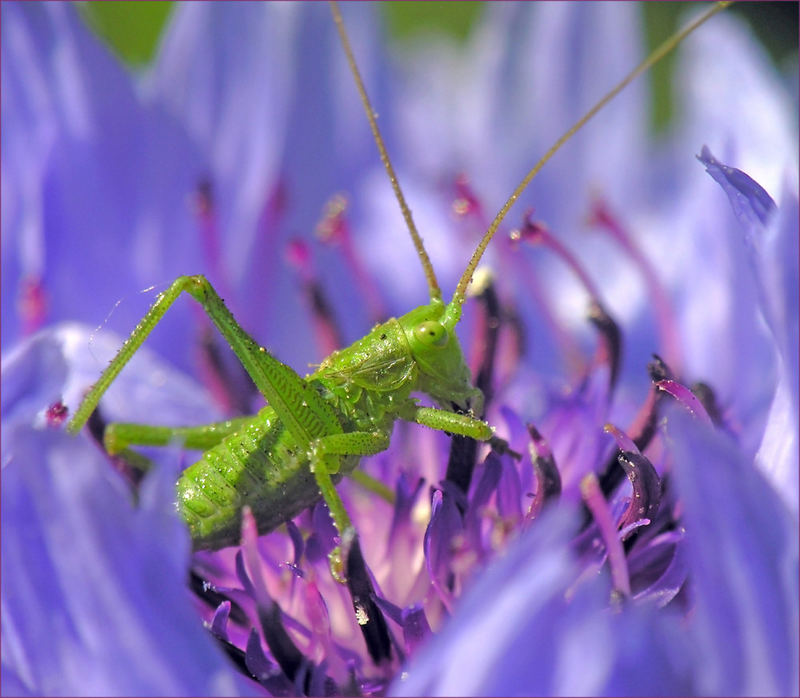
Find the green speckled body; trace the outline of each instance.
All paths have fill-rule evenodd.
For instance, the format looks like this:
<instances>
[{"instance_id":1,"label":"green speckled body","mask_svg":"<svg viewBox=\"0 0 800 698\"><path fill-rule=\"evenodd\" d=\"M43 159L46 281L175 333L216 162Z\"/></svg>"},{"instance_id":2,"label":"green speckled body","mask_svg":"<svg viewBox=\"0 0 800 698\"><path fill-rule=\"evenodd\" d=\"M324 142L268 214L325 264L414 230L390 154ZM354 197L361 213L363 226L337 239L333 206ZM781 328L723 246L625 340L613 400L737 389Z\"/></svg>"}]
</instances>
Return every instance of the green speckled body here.
<instances>
[{"instance_id":1,"label":"green speckled body","mask_svg":"<svg viewBox=\"0 0 800 698\"><path fill-rule=\"evenodd\" d=\"M244 427L204 453L198 461L183 472L177 484L177 505L189 528L195 549L216 549L238 543L241 535L241 509L245 504L251 507L260 533L269 532L319 500L320 494L308 465L308 459L270 406L256 413ZM342 459L341 472L348 472L358 465L358 457L349 456Z\"/></svg>"},{"instance_id":2,"label":"green speckled body","mask_svg":"<svg viewBox=\"0 0 800 698\"><path fill-rule=\"evenodd\" d=\"M189 527L195 549L215 549L237 544L241 536L241 509L247 504L252 510L260 533L267 533L320 500L321 495L309 466L308 456L270 406L266 406L218 444L206 451L198 461L184 471L177 484L177 507ZM391 433L398 407L407 403L411 391L417 389L418 372L403 327L397 319L391 319L354 344L331 355L306 381L333 409L344 432L361 431ZM340 456L338 478L354 469L359 464L359 455Z\"/></svg>"},{"instance_id":3,"label":"green speckled body","mask_svg":"<svg viewBox=\"0 0 800 698\"><path fill-rule=\"evenodd\" d=\"M493 438L490 426L470 414L481 411L483 394L473 386L454 330L462 311L458 299L446 306L439 298L374 328L367 336L327 357L313 375L302 378L258 344L241 328L205 276L180 276L158 298L80 404L66 430L75 434L82 428L112 382L171 305L184 292L196 299L222 334L269 405L254 415L208 425L172 427L130 423L107 424L102 440L109 453L136 459L130 445L164 446L177 442L205 451L199 460L182 474L177 485L177 508L190 528L195 549L215 549L239 543L243 507L252 509L260 533L268 532L323 497L340 534L352 526L334 482L357 466L360 457L387 449L395 420L401 419L481 440ZM412 392L424 393L445 409L418 406ZM452 412L454 407L466 414Z\"/></svg>"}]
</instances>

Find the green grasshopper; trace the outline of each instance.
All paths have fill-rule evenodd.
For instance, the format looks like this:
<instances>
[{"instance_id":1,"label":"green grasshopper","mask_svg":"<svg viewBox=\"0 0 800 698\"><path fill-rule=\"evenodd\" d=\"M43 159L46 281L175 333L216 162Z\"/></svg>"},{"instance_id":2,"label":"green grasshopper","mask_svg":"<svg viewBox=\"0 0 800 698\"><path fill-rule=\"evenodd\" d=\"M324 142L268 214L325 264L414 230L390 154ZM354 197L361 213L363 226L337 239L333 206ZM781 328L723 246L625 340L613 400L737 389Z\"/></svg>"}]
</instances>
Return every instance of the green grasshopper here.
<instances>
[{"instance_id":1,"label":"green grasshopper","mask_svg":"<svg viewBox=\"0 0 800 698\"><path fill-rule=\"evenodd\" d=\"M205 453L182 473L177 484L177 508L190 529L194 549L216 549L240 543L243 506L251 507L260 534L269 532L323 498L343 541L356 535L334 482L355 470L361 458L387 449L395 422L400 419L504 447L482 415L483 393L473 385L455 330L473 273L506 214L539 170L567 140L629 83L677 45L689 33L728 3L719 3L658 48L558 140L524 178L497 214L473 253L449 303L445 304L431 263L414 224L381 137L338 10L332 3L334 18L379 152L405 219L428 283L429 303L374 327L365 337L327 357L315 372L303 378L270 354L241 327L204 276L179 277L158 298L80 404L66 429L74 434L82 428L112 382L174 302L185 291L200 304L234 352L267 403L257 414L201 426L173 428L140 424L109 424L103 442L111 455L135 445L164 446L176 442ZM421 407L412 395L422 393L441 407Z\"/></svg>"}]
</instances>

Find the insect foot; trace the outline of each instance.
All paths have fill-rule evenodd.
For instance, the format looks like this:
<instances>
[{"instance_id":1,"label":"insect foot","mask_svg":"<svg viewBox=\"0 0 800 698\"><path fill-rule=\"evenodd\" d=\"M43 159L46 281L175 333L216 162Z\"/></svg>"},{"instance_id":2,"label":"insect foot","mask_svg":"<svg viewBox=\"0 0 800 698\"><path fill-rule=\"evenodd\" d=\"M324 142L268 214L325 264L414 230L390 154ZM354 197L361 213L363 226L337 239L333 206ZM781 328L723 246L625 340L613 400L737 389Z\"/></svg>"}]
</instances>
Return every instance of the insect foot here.
<instances>
[{"instance_id":1,"label":"insect foot","mask_svg":"<svg viewBox=\"0 0 800 698\"><path fill-rule=\"evenodd\" d=\"M329 566L331 575L336 582L343 585L347 585L347 579L345 569L344 557L342 553L342 545L337 545L328 555Z\"/></svg>"},{"instance_id":2,"label":"insect foot","mask_svg":"<svg viewBox=\"0 0 800 698\"><path fill-rule=\"evenodd\" d=\"M492 436L488 442L492 449L492 450L501 455L506 454L511 456L518 461L522 460L522 455L518 452L512 449L509 443L505 440L498 437Z\"/></svg>"}]
</instances>

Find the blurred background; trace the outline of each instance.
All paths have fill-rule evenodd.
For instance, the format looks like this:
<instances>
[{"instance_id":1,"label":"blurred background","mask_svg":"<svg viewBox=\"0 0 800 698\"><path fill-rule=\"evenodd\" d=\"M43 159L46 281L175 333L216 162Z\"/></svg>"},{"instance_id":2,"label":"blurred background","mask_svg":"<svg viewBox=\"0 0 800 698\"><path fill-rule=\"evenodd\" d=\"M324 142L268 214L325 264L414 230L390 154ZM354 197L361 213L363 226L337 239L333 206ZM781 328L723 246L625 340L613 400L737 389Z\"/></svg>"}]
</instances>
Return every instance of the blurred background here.
<instances>
[{"instance_id":1,"label":"blurred background","mask_svg":"<svg viewBox=\"0 0 800 698\"><path fill-rule=\"evenodd\" d=\"M145 68L155 55L162 30L168 21L174 3L132 0L111 3L79 2L83 19L131 70ZM432 33L444 35L457 42L466 40L485 9L484 2L418 1L392 1L379 3L387 35L396 43L407 42ZM778 68L785 74L796 76L798 65L798 2L737 2L727 10L748 22ZM690 3L680 2L642 2L646 46L651 50L672 33L678 26ZM653 128L659 131L669 124L672 113L670 101L670 79L674 53L652 70Z\"/></svg>"}]
</instances>

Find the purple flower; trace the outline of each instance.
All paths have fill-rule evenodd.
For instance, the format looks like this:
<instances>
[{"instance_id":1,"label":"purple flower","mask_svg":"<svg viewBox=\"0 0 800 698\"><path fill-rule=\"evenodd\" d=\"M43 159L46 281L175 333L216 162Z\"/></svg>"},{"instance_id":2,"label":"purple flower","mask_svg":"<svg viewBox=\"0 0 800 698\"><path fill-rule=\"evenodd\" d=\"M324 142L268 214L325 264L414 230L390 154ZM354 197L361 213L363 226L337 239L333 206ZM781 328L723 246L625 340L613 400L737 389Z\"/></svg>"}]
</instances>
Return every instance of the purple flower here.
<instances>
[{"instance_id":1,"label":"purple flower","mask_svg":"<svg viewBox=\"0 0 800 698\"><path fill-rule=\"evenodd\" d=\"M71 6L2 4L3 215L2 520L3 693L244 694L784 694L798 691L798 276L797 115L777 77L735 19L720 15L684 44L677 71L683 116L663 142L654 143L645 128L645 82L634 84L550 163L522 197L535 212L511 211L475 280L494 276L465 308L461 342L489 404L488 420L517 453L475 453L473 444L399 423L388 450L362 463L371 481L338 485L360 537L340 541L321 503L260 539L245 511L241 547L191 553L189 537L172 504L176 474L196 457L176 447L145 450L153 471L143 476L130 460L108 457L97 444L103 420L197 425L256 410L260 402L195 305L180 301L114 383L86 435L67 437L62 423L121 342L110 331L129 332L159 289L184 272L206 274L245 327L298 371L365 333L378 318L404 312L426 298L418 264L376 154L327 9L316 5L177 3L152 67L130 75L84 27ZM389 63L370 8L347 4L345 18L380 124L445 293L452 289L489 218L534 159L641 56L635 5L493 4L464 47L427 40ZM329 554L341 544L348 588L330 574Z\"/></svg>"}]
</instances>

